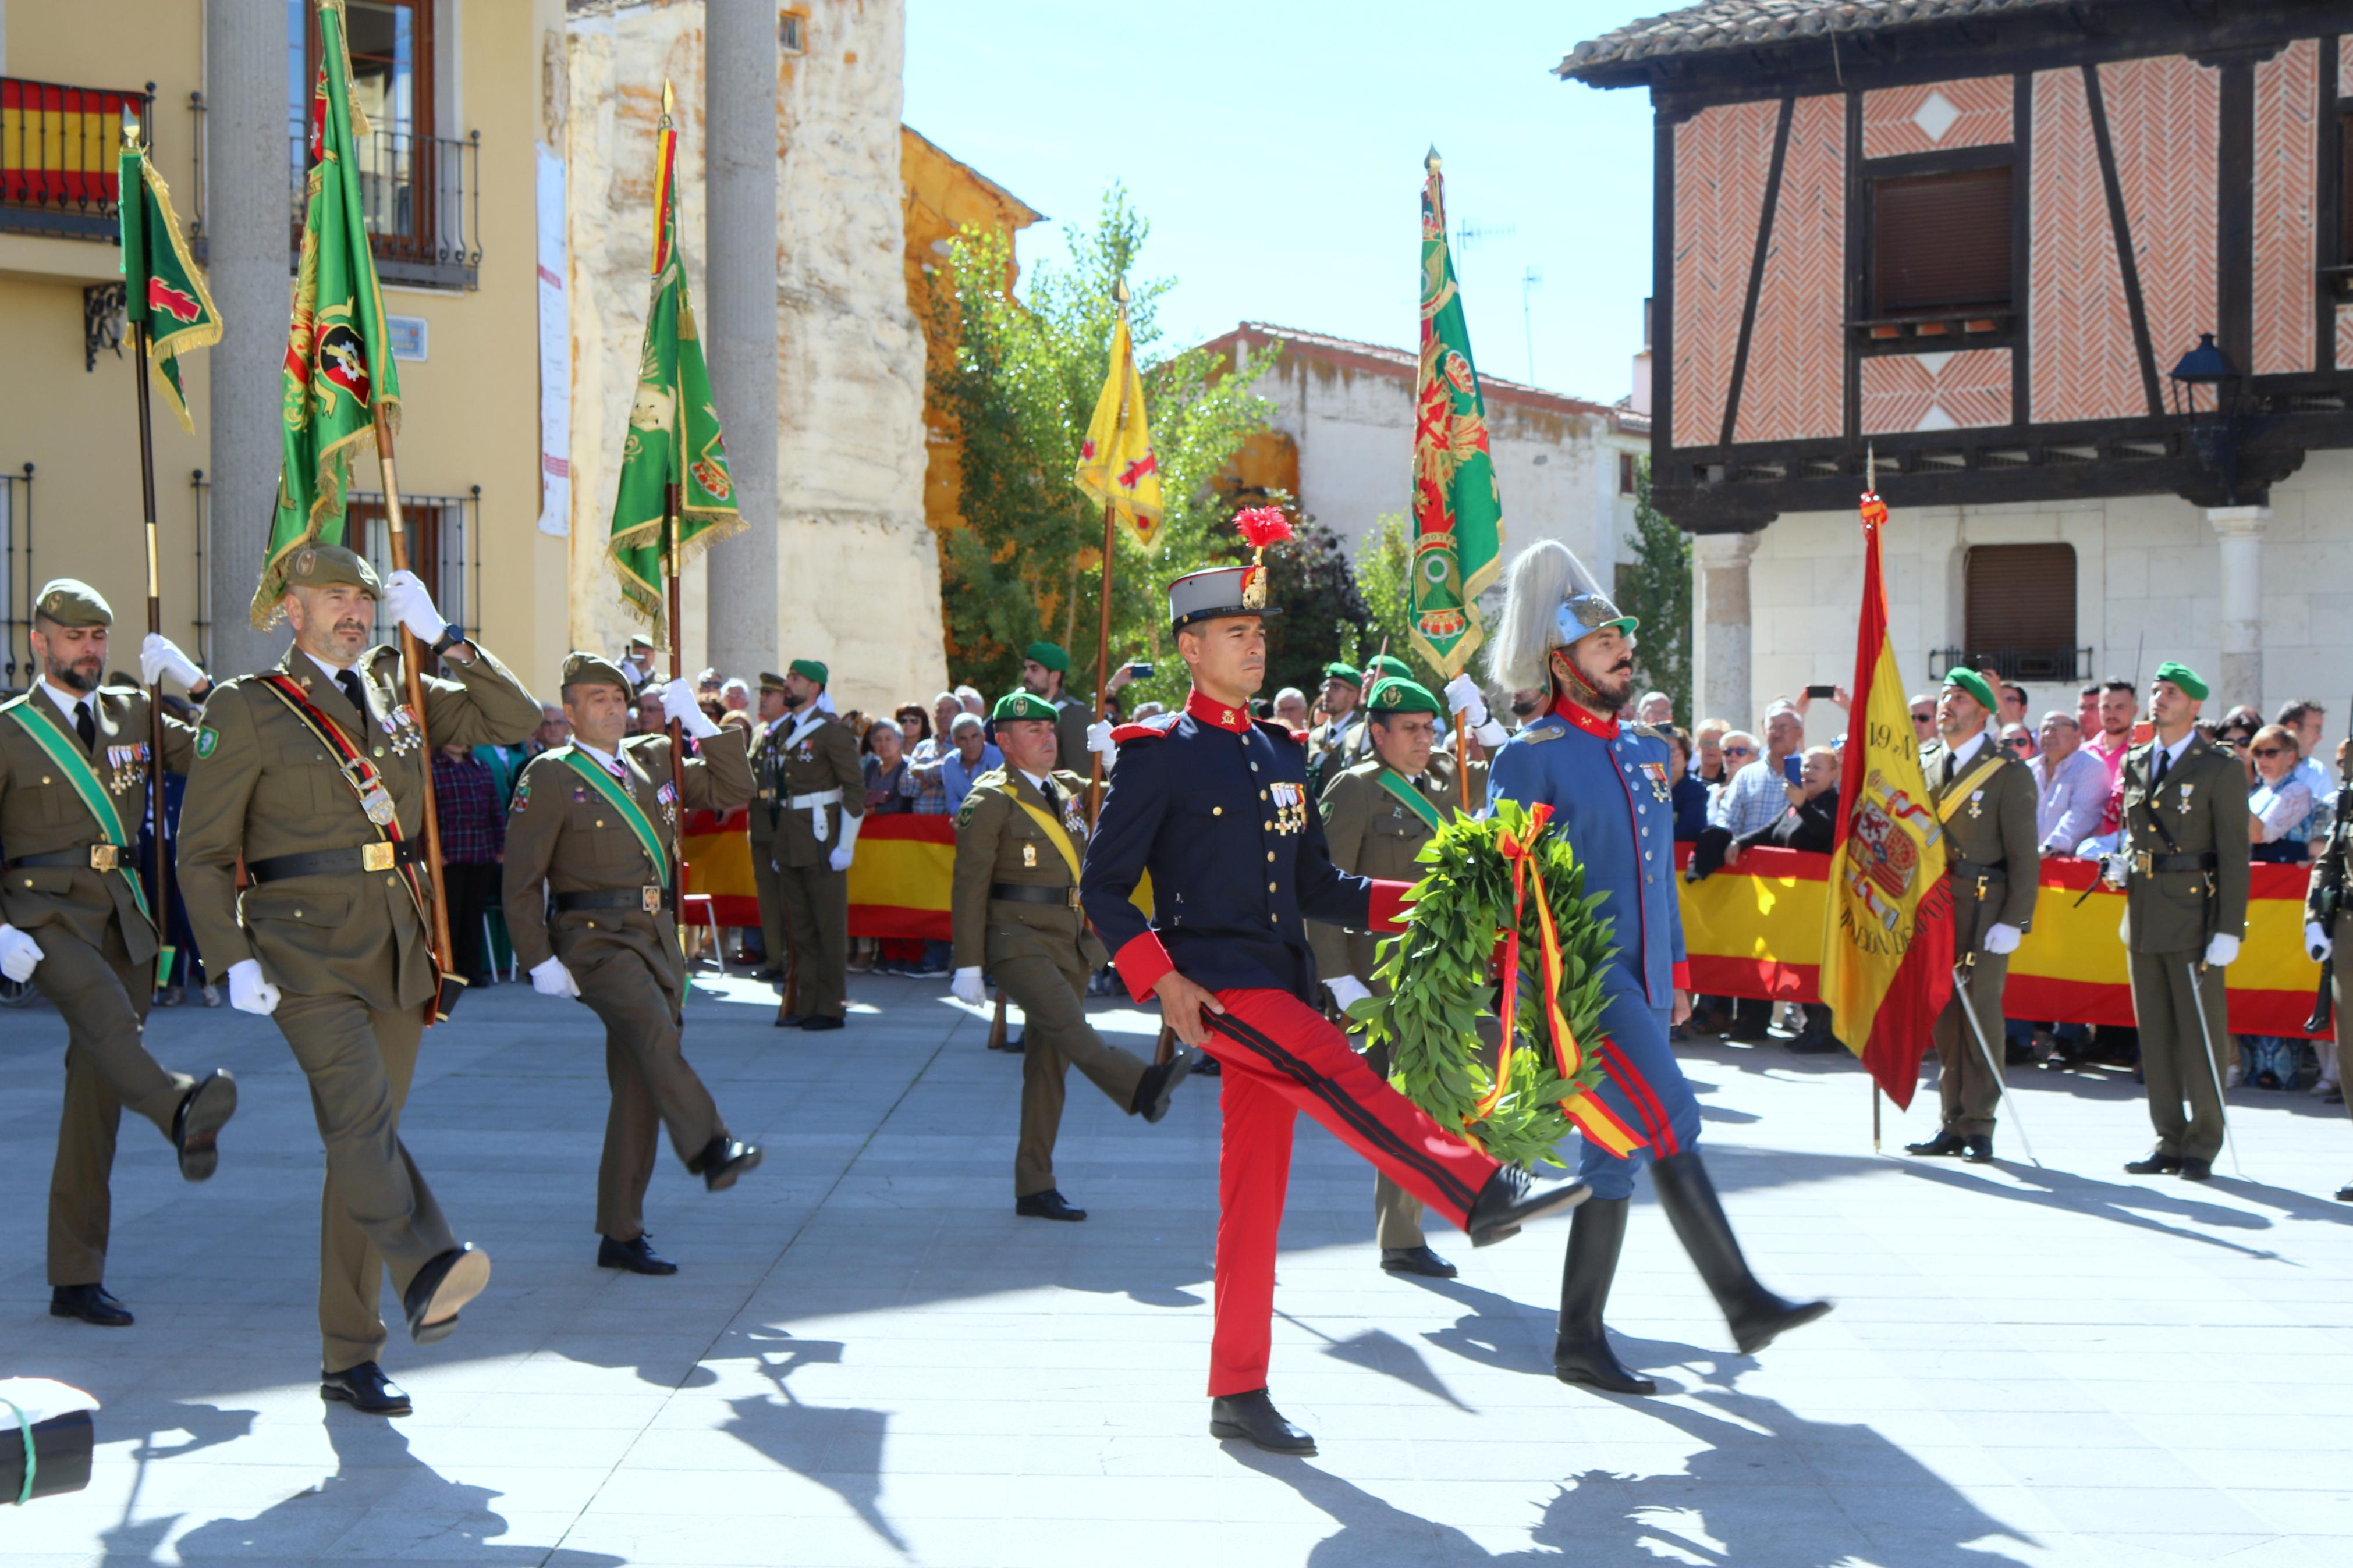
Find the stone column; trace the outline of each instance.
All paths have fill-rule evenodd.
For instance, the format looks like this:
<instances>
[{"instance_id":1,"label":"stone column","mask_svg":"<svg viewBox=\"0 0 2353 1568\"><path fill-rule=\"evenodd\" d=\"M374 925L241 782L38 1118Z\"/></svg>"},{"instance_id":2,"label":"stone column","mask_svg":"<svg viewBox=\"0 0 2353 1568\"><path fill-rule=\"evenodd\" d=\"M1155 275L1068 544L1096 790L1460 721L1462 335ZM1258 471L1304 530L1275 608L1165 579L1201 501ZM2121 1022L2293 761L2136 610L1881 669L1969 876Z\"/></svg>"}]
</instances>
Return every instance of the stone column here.
<instances>
[{"instance_id":1,"label":"stone column","mask_svg":"<svg viewBox=\"0 0 2353 1568\"><path fill-rule=\"evenodd\" d=\"M2220 700L2217 710L2244 701L2267 711L2263 687L2262 622L2262 542L2272 511L2266 505L2207 509L2205 515L2221 541L2219 582L2221 666L2211 686Z\"/></svg>"},{"instance_id":2,"label":"stone column","mask_svg":"<svg viewBox=\"0 0 2353 1568\"><path fill-rule=\"evenodd\" d=\"M1692 716L1694 725L1704 718L1720 717L1745 730L1755 730L1757 719L1751 690L1750 562L1758 541L1756 532L1698 534L1694 540L1696 619L1694 650L1697 710Z\"/></svg>"},{"instance_id":3,"label":"stone column","mask_svg":"<svg viewBox=\"0 0 2353 1568\"><path fill-rule=\"evenodd\" d=\"M705 8L705 116L707 305L700 322L718 405L730 435L727 450L744 534L720 546L723 568L709 573L707 645L711 665L741 677L780 667L776 490L777 454L779 164L777 89L780 63L777 9L769 0L710 0Z\"/></svg>"},{"instance_id":4,"label":"stone column","mask_svg":"<svg viewBox=\"0 0 2353 1568\"><path fill-rule=\"evenodd\" d=\"M206 569L212 614L210 669L223 679L264 668L275 661L286 639L282 628L265 634L250 627L248 611L260 574L281 461L280 372L290 303L291 258L287 8L259 0L214 0L205 6L205 216L209 287L225 328L223 339L203 357L209 380L210 519Z\"/></svg>"}]
</instances>

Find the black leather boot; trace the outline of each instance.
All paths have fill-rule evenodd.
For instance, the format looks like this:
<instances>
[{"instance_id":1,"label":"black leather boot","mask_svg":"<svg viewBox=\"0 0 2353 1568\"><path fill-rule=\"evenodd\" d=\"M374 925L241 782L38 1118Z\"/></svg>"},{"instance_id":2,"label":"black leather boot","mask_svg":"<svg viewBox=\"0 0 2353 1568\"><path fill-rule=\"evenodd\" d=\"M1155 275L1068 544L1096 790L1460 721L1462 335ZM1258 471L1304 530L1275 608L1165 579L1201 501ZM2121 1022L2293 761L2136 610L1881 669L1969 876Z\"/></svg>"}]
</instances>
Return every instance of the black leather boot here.
<instances>
[{"instance_id":1,"label":"black leather boot","mask_svg":"<svg viewBox=\"0 0 2353 1568\"><path fill-rule=\"evenodd\" d=\"M1314 1437L1290 1423L1273 1407L1268 1390L1261 1389L1213 1398L1209 1434L1220 1440L1244 1440L1267 1452L1310 1457L1317 1452Z\"/></svg>"},{"instance_id":2,"label":"black leather boot","mask_svg":"<svg viewBox=\"0 0 2353 1568\"><path fill-rule=\"evenodd\" d=\"M1625 1235L1630 1199L1589 1199L1575 1212L1565 1259L1559 1323L1552 1359L1556 1377L1566 1383L1586 1384L1611 1392L1637 1394L1655 1394L1658 1384L1623 1366L1609 1345L1603 1317Z\"/></svg>"},{"instance_id":3,"label":"black leather boot","mask_svg":"<svg viewBox=\"0 0 2353 1568\"><path fill-rule=\"evenodd\" d=\"M1687 1150L1652 1163L1657 1194L1676 1233L1725 1317L1740 1352L1749 1355L1769 1344L1778 1335L1827 1314L1832 1308L1829 1301L1791 1302L1765 1289L1751 1273L1697 1150Z\"/></svg>"}]
</instances>

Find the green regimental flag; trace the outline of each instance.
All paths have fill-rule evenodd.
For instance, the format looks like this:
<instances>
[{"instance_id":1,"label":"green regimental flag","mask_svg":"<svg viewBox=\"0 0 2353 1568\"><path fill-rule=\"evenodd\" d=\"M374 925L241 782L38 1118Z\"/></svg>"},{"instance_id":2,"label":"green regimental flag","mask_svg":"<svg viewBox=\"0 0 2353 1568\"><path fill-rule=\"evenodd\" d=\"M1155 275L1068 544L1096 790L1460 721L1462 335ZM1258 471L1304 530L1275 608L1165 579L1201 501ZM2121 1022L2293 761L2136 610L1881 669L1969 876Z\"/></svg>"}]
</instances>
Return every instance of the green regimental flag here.
<instances>
[{"instance_id":1,"label":"green regimental flag","mask_svg":"<svg viewBox=\"0 0 2353 1568\"><path fill-rule=\"evenodd\" d=\"M217 342L224 330L203 276L195 266L172 205L168 187L149 162L145 146L131 144L128 135L120 158L118 192L126 327L145 328L151 365L184 429L194 431L176 359L180 354Z\"/></svg>"},{"instance_id":2,"label":"green regimental flag","mask_svg":"<svg viewBox=\"0 0 2353 1568\"><path fill-rule=\"evenodd\" d=\"M1485 636L1476 598L1499 574L1504 532L1500 495L1489 449L1488 429L1456 277L1448 247L1440 158L1433 148L1426 161L1428 175L1422 197L1419 353L1415 405L1412 503L1415 534L1409 582L1409 637L1418 651L1449 679L1461 672Z\"/></svg>"},{"instance_id":3,"label":"green regimental flag","mask_svg":"<svg viewBox=\"0 0 2353 1568\"><path fill-rule=\"evenodd\" d=\"M744 527L737 512L720 421L700 341L678 242L672 93L665 81L663 115L658 130L650 308L641 353L639 380L631 404L608 548L626 603L660 627L665 615L664 577L669 486L679 489L678 570L702 548Z\"/></svg>"},{"instance_id":4,"label":"green regimental flag","mask_svg":"<svg viewBox=\"0 0 2353 1568\"><path fill-rule=\"evenodd\" d=\"M263 574L250 611L254 626L267 626L283 596L286 562L297 550L317 542L343 544L352 448L372 437L374 414L381 406L390 428L397 429L400 395L367 226L354 136L367 128L351 99L343 0L317 0L322 59L310 108L307 204L282 378L283 449L280 482Z\"/></svg>"}]
</instances>

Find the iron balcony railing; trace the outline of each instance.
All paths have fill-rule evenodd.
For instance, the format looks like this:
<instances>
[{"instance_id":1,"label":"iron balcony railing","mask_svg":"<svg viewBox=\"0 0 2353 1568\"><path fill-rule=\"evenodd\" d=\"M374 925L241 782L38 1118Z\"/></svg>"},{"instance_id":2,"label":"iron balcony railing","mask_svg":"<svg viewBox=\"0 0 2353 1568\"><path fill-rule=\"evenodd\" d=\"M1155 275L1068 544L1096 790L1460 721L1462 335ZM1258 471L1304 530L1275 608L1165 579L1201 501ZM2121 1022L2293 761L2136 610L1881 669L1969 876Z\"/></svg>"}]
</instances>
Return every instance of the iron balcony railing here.
<instances>
[{"instance_id":1,"label":"iron balcony railing","mask_svg":"<svg viewBox=\"0 0 2353 1568\"><path fill-rule=\"evenodd\" d=\"M14 78L0 78L0 230L108 241L118 239L118 167L125 107L152 130L153 82L142 90L94 89Z\"/></svg>"},{"instance_id":2,"label":"iron balcony railing","mask_svg":"<svg viewBox=\"0 0 2353 1568\"><path fill-rule=\"evenodd\" d=\"M462 141L379 129L359 138L356 152L361 195L380 279L385 282L448 289L476 289L480 263L479 195L479 131ZM307 209L308 127L298 121L290 126L290 243L298 262Z\"/></svg>"},{"instance_id":3,"label":"iron balcony railing","mask_svg":"<svg viewBox=\"0 0 2353 1568\"><path fill-rule=\"evenodd\" d=\"M2090 647L1965 649L1947 647L1930 655L1930 669L1937 675L1958 665L1976 669L1993 668L2002 679L2024 684L2088 680L2094 650Z\"/></svg>"}]
</instances>

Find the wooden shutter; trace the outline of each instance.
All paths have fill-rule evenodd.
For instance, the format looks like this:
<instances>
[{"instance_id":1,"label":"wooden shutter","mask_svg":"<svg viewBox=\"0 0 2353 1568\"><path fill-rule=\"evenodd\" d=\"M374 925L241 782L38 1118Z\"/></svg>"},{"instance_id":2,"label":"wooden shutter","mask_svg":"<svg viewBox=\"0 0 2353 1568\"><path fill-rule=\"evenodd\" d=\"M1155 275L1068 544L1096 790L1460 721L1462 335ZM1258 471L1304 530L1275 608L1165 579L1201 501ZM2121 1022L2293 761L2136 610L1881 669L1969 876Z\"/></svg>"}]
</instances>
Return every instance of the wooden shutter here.
<instances>
[{"instance_id":1,"label":"wooden shutter","mask_svg":"<svg viewBox=\"0 0 2353 1568\"><path fill-rule=\"evenodd\" d=\"M1984 657L2011 651L2052 652L2076 647L2076 561L2073 548L2063 542L1971 547L1966 556L1966 642L1969 653Z\"/></svg>"},{"instance_id":2,"label":"wooden shutter","mask_svg":"<svg viewBox=\"0 0 2353 1568\"><path fill-rule=\"evenodd\" d=\"M1882 317L1983 306L2007 306L2011 300L2011 168L2006 165L1880 179L1873 182L1873 314Z\"/></svg>"}]
</instances>

